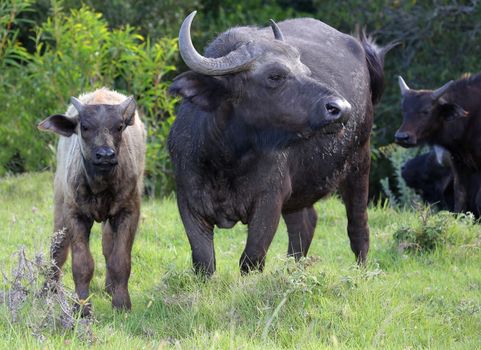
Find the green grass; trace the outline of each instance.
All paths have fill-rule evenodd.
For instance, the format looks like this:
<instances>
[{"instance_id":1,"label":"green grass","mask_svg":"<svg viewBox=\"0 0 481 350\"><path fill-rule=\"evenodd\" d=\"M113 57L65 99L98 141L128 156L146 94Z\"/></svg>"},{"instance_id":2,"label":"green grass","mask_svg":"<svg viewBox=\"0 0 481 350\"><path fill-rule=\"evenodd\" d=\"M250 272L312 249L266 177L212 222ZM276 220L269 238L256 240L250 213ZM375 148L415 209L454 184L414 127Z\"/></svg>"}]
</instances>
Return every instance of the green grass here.
<instances>
[{"instance_id":1,"label":"green grass","mask_svg":"<svg viewBox=\"0 0 481 350\"><path fill-rule=\"evenodd\" d=\"M95 224L90 243L97 266L91 285L92 299L96 321L93 325L94 342L90 345L81 339L75 331L44 330L45 338L33 337L31 325L35 311L26 306L21 321L13 323L5 305L0 305L0 348L10 349L31 348L72 348L155 349L161 348L256 349L296 348L300 349L343 348L413 349L422 348L445 349L481 349L481 227L459 219L449 226L449 243L432 251L417 254L399 253L394 246L393 234L403 226L419 226L419 214L413 211L396 211L387 207L375 206L370 208L371 248L367 269L357 269L346 234L346 220L342 203L335 196L316 205L319 221L308 258L299 264L285 258L287 235L285 226L281 225L268 254L265 272L241 277L238 268L238 260L243 249L246 235L244 226L238 225L232 229L216 231L217 272L207 283L191 272L190 249L173 198L144 201L142 221L133 249L133 266L130 284L133 307L131 313L118 313L111 310L109 297L103 292L105 265L101 252L99 225ZM23 245L29 258L39 251L47 252L52 228L52 174L42 173L0 179L0 269L8 275L16 263L15 252ZM70 289L73 285L69 262L63 280Z\"/></svg>"}]
</instances>

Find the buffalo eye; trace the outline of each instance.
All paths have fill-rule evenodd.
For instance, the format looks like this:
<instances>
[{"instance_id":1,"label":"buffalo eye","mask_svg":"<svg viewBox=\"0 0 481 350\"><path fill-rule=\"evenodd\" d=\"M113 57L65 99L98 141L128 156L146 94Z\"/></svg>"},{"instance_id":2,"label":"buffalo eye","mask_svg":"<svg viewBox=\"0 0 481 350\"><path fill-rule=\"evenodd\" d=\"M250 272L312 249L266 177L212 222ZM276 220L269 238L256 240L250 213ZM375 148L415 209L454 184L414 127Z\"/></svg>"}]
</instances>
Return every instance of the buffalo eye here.
<instances>
[{"instance_id":1,"label":"buffalo eye","mask_svg":"<svg viewBox=\"0 0 481 350\"><path fill-rule=\"evenodd\" d=\"M284 79L286 77L280 74L272 74L274 75L269 75L269 80L274 81L279 81Z\"/></svg>"},{"instance_id":2,"label":"buffalo eye","mask_svg":"<svg viewBox=\"0 0 481 350\"><path fill-rule=\"evenodd\" d=\"M271 87L277 87L281 85L286 79L286 74L280 73L272 73L267 76L267 84Z\"/></svg>"},{"instance_id":3,"label":"buffalo eye","mask_svg":"<svg viewBox=\"0 0 481 350\"><path fill-rule=\"evenodd\" d=\"M89 129L85 124L81 124L81 130L84 131L88 131Z\"/></svg>"},{"instance_id":4,"label":"buffalo eye","mask_svg":"<svg viewBox=\"0 0 481 350\"><path fill-rule=\"evenodd\" d=\"M124 127L124 126L122 122L118 127L117 129L118 131L122 131Z\"/></svg>"}]
</instances>

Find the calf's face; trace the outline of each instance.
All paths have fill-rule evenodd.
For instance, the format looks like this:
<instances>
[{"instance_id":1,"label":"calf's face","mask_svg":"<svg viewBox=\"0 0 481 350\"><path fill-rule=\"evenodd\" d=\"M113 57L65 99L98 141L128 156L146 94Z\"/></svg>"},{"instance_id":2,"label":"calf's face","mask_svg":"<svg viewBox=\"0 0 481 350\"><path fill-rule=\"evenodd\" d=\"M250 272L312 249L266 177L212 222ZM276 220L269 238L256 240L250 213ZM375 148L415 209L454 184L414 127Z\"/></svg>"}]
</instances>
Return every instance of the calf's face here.
<instances>
[{"instance_id":1,"label":"calf's face","mask_svg":"<svg viewBox=\"0 0 481 350\"><path fill-rule=\"evenodd\" d=\"M81 153L84 161L97 173L104 173L109 172L114 169L118 162L118 155L122 139L122 133L128 126L134 124L134 119L136 104L132 96L119 105L98 104L84 104L72 96L71 101L78 113L77 117L69 118L63 115L53 115L42 121L38 126L39 130L51 131L63 136L69 137L76 133L79 139Z\"/></svg>"}]
</instances>

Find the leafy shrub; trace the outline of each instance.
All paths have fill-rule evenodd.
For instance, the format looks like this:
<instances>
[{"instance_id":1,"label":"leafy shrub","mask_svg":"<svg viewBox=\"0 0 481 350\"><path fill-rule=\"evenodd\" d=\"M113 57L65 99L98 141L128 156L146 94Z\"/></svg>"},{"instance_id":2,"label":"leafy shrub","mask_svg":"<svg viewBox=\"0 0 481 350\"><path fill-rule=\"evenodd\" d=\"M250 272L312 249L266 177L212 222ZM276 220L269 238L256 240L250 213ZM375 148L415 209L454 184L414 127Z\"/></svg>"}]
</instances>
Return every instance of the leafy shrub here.
<instances>
[{"instance_id":1,"label":"leafy shrub","mask_svg":"<svg viewBox=\"0 0 481 350\"><path fill-rule=\"evenodd\" d=\"M22 160L24 170L36 170L53 165L53 155L57 138L53 135L41 134L36 130L36 123L50 114L60 113L66 109L70 96L76 96L83 92L106 86L116 89L126 94L135 96L148 131L146 182L149 193L156 194L169 193L172 189L172 182L169 174L171 166L166 149L166 141L167 133L174 118L175 99L168 96L165 75L175 70L174 62L177 56L177 48L176 39L163 38L154 43L138 34L129 26L111 31L102 16L85 7L65 13L59 3L54 2L52 14L45 23L36 29L35 43L36 51L29 55L25 65L9 69L7 78L0 91L0 98L7 101L6 108L0 112L0 143L2 147L0 159L1 173L11 169L9 162L16 157Z\"/></svg>"},{"instance_id":2,"label":"leafy shrub","mask_svg":"<svg viewBox=\"0 0 481 350\"><path fill-rule=\"evenodd\" d=\"M266 25L269 17L279 21L288 18L304 16L315 17L346 33L352 32L357 24L364 25L369 33L374 33L379 43L384 44L397 39L402 44L387 55L385 70L386 90L381 102L376 108L372 140L373 160L371 175L371 195L377 195L387 188L386 176L394 186L391 190L396 197L399 184L387 154L379 151L381 147L392 144L394 132L400 124L399 91L395 77L400 73L412 88L434 88L465 73L481 71L481 20L481 3L476 0L461 1L455 0L418 1L354 0L250 0L246 1L194 0L167 1L144 0L116 0L108 2L97 0L51 2L47 0L7 0L0 3L1 21L10 21L9 8L15 8L14 25L8 26L1 22L0 29L10 34L0 36L18 49L6 69L0 69L0 97L5 105L0 114L0 176L7 171L37 170L52 166L52 152L44 143L53 139L36 131L33 124L49 113L61 111L68 96L104 84L141 98L152 91L147 85L156 80L151 76L132 85L130 79L137 76L136 70L140 69L143 77L148 76L146 58L153 59L154 52L147 50L156 46L137 34L156 39L165 36L174 38L185 15L196 8L200 12L193 27L194 42L199 49L221 32L235 25ZM164 96L165 79L172 79L174 64L184 70L183 63L174 55L160 58L155 69L163 69L159 85L153 90L157 97L140 102L146 105L157 100L144 111L149 122L148 193L165 193L171 186L171 172L164 146L164 135L173 117L171 112L172 100ZM73 29L71 35L61 28L70 24L88 28L86 33ZM82 6L82 2L103 15L80 22L80 17L96 13ZM37 77L43 77L50 80L38 82L32 79L30 69L42 71ZM167 38L159 41L164 49L176 47ZM100 64L90 58L90 53L103 55ZM62 52L69 39L74 41L67 55ZM94 33L88 41L89 47L77 38L87 36ZM51 91L60 88L59 83L65 83L68 90ZM78 62L78 66L60 65L70 61ZM29 63L33 57L43 59L34 64ZM91 50L95 44L100 44L100 50ZM18 39L30 51L26 51L18 43ZM0 53L0 66L6 63ZM144 47L134 51L135 43ZM45 54L50 55L50 60L41 57ZM129 24L140 27L132 30ZM36 40L29 40L34 32ZM72 16L77 16L75 20L67 21ZM63 40L57 49L58 39ZM92 24L92 28L83 25Z\"/></svg>"},{"instance_id":3,"label":"leafy shrub","mask_svg":"<svg viewBox=\"0 0 481 350\"><path fill-rule=\"evenodd\" d=\"M412 225L403 226L396 230L393 236L396 249L401 252L405 251L410 252L425 252L432 251L438 247L453 244L466 244L480 238L479 227L472 214L461 214L457 215L444 211L434 214L429 207L419 209L419 221Z\"/></svg>"},{"instance_id":4,"label":"leafy shrub","mask_svg":"<svg viewBox=\"0 0 481 350\"><path fill-rule=\"evenodd\" d=\"M380 181L383 192L388 199L391 207L402 208L412 207L421 202L421 198L416 194L414 190L408 187L401 174L402 167L406 161L414 157L422 151L422 149L405 149L395 145L389 145L379 149L380 153L388 159L393 169L394 173L393 178L394 180L392 184L387 176Z\"/></svg>"}]
</instances>

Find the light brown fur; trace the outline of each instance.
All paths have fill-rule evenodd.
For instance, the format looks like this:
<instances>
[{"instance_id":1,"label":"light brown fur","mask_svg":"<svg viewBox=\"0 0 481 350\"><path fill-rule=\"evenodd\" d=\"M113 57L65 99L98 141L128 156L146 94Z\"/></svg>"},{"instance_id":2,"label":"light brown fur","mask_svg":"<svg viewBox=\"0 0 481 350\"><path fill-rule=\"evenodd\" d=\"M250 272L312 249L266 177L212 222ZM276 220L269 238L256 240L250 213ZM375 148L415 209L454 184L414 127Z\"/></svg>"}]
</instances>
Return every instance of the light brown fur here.
<instances>
[{"instance_id":1,"label":"light brown fur","mask_svg":"<svg viewBox=\"0 0 481 350\"><path fill-rule=\"evenodd\" d=\"M57 152L57 167L54 183L55 200L54 221L55 232L66 228L65 240L59 245L52 248L52 256L58 268L54 273L54 279L58 279L60 270L66 260L69 246L72 251L72 267L76 290L80 299L87 299L89 295L89 284L93 274L94 262L89 250L89 234L94 221L102 222L103 240L103 253L107 263L106 286L107 290L112 296L112 305L117 308L130 309L131 304L127 286L131 267L131 250L139 219L141 196L143 189L143 179L146 135L144 126L136 110L133 125L126 127L122 134L122 139L118 153L118 163L110 176L90 176L86 170L81 151L82 146L79 125L77 125L76 133L69 137L60 136ZM78 98L85 105L103 104L114 105L122 103L128 97L116 92L103 88L83 95ZM66 118L78 118L78 111L71 105L67 109ZM88 314L90 305L84 308L84 314Z\"/></svg>"}]
</instances>

